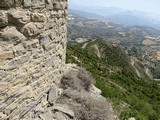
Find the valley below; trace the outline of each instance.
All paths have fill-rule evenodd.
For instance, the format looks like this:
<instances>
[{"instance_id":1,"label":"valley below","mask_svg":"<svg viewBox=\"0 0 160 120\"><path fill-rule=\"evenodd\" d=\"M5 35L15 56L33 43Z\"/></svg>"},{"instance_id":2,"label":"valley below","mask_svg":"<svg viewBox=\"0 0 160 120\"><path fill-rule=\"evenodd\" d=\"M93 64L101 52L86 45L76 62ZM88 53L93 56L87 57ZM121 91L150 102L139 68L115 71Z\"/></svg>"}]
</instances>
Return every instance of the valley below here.
<instances>
[{"instance_id":1,"label":"valley below","mask_svg":"<svg viewBox=\"0 0 160 120\"><path fill-rule=\"evenodd\" d=\"M160 78L160 74L159 76L160 70L160 42L160 30L151 27L143 26L135 26L137 25L130 26L126 26L118 24L112 23L111 21L103 20L91 19L83 17L77 13L77 14L71 12L69 16L68 27L68 39L69 43L80 43L98 38L102 39L113 44L118 45L127 51L128 55L131 56L136 57L138 62L143 64L145 70L146 69L153 76L152 79L155 80Z\"/></svg>"},{"instance_id":2,"label":"valley below","mask_svg":"<svg viewBox=\"0 0 160 120\"><path fill-rule=\"evenodd\" d=\"M120 120L127 120L131 118L138 120L159 120L160 116L160 64L160 31L152 27L140 26L132 25L134 26L126 26L118 24L112 23L111 21L94 19L85 17L71 12L69 15L68 26L68 38L67 59L67 63L72 63L76 64L81 67L83 67L90 72L96 81L96 86L102 91L102 95L108 100L111 101L113 108Z\"/></svg>"}]
</instances>

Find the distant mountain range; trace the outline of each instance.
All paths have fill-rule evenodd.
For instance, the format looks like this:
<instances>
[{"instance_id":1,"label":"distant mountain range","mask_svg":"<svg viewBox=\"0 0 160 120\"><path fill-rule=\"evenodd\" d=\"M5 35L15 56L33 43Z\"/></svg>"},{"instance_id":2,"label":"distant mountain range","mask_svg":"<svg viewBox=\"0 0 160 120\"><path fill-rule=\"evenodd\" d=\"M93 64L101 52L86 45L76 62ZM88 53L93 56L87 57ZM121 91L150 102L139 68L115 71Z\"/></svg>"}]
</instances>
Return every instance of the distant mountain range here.
<instances>
[{"instance_id":1,"label":"distant mountain range","mask_svg":"<svg viewBox=\"0 0 160 120\"><path fill-rule=\"evenodd\" d=\"M122 9L116 8L90 8L82 7L82 6L77 9L75 10L71 9L70 8L69 13L72 13L77 14L83 17L94 19L104 20L108 20L117 24L120 24L128 26L129 25L133 25L146 26L153 27L157 29L160 29L160 21L159 16L149 14L144 12L138 11L127 11Z\"/></svg>"},{"instance_id":2,"label":"distant mountain range","mask_svg":"<svg viewBox=\"0 0 160 120\"><path fill-rule=\"evenodd\" d=\"M69 9L69 13L82 17L86 18L93 19L106 20L106 17L103 16L95 13L90 13L78 10Z\"/></svg>"}]
</instances>

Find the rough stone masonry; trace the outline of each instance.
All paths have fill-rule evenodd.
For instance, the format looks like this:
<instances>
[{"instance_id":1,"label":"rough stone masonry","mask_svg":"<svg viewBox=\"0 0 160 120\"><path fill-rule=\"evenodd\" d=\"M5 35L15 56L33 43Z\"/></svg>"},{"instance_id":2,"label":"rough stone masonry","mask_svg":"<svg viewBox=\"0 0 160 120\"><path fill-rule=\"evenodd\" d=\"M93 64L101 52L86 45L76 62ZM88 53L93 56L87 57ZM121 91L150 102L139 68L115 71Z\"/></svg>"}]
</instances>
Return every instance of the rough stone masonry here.
<instances>
[{"instance_id":1,"label":"rough stone masonry","mask_svg":"<svg viewBox=\"0 0 160 120\"><path fill-rule=\"evenodd\" d=\"M0 0L0 119L18 120L26 118L26 116L30 116L29 112L38 105L45 106L47 97L46 94L52 86L58 84L63 74L63 69L65 65L66 42L67 32L66 24L67 8L67 0ZM54 101L52 98L50 101ZM51 91L55 92L54 90Z\"/></svg>"}]
</instances>

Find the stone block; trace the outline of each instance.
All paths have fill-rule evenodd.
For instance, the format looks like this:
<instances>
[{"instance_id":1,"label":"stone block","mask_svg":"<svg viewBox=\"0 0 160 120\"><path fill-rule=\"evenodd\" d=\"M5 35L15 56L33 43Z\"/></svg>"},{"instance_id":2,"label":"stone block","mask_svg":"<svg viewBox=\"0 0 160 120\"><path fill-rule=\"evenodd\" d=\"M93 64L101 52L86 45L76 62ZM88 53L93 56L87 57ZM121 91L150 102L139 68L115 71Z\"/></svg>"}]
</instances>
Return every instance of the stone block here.
<instances>
[{"instance_id":1,"label":"stone block","mask_svg":"<svg viewBox=\"0 0 160 120\"><path fill-rule=\"evenodd\" d=\"M44 22L46 20L46 16L44 14L38 13L33 13L31 16L31 20L34 22Z\"/></svg>"},{"instance_id":2,"label":"stone block","mask_svg":"<svg viewBox=\"0 0 160 120\"><path fill-rule=\"evenodd\" d=\"M29 53L20 57L19 58L19 59L15 61L15 64L19 65L23 64L28 61L29 61L30 57L30 54Z\"/></svg>"},{"instance_id":3,"label":"stone block","mask_svg":"<svg viewBox=\"0 0 160 120\"><path fill-rule=\"evenodd\" d=\"M22 33L27 37L32 37L37 35L43 32L44 30L44 25L41 23L36 22L36 23L31 22L27 24L22 28Z\"/></svg>"},{"instance_id":4,"label":"stone block","mask_svg":"<svg viewBox=\"0 0 160 120\"><path fill-rule=\"evenodd\" d=\"M48 43L44 45L46 51L54 50L53 51L54 53L58 51L59 47L60 46L54 43L49 43L51 44Z\"/></svg>"},{"instance_id":5,"label":"stone block","mask_svg":"<svg viewBox=\"0 0 160 120\"><path fill-rule=\"evenodd\" d=\"M30 22L30 16L28 10L18 9L11 9L13 10L9 10L8 14L9 18L9 22L14 24L15 25L19 26L20 27Z\"/></svg>"},{"instance_id":6,"label":"stone block","mask_svg":"<svg viewBox=\"0 0 160 120\"><path fill-rule=\"evenodd\" d=\"M39 45L39 40L37 39L30 39L32 40L23 42L24 46L26 50L30 51L34 48L36 48L34 47Z\"/></svg>"},{"instance_id":7,"label":"stone block","mask_svg":"<svg viewBox=\"0 0 160 120\"><path fill-rule=\"evenodd\" d=\"M23 1L24 5L23 3L24 7L28 8L32 8L36 9L41 8L45 8L45 0L33 0L35 1L31 0L25 0Z\"/></svg>"},{"instance_id":8,"label":"stone block","mask_svg":"<svg viewBox=\"0 0 160 120\"><path fill-rule=\"evenodd\" d=\"M30 60L30 55L28 52L28 54L21 56L15 60L14 60L9 63L8 64L6 69L9 70L11 70L16 69L20 67L26 62Z\"/></svg>"},{"instance_id":9,"label":"stone block","mask_svg":"<svg viewBox=\"0 0 160 120\"><path fill-rule=\"evenodd\" d=\"M46 24L45 26L45 30L53 29L54 27L54 30L57 25L56 21L54 19L50 19Z\"/></svg>"},{"instance_id":10,"label":"stone block","mask_svg":"<svg viewBox=\"0 0 160 120\"><path fill-rule=\"evenodd\" d=\"M26 39L24 35L18 31L17 30L15 27L7 27L6 29L5 27L3 34L2 32L2 36L1 36L3 41L11 41L11 42L16 44L21 41L24 41Z\"/></svg>"},{"instance_id":11,"label":"stone block","mask_svg":"<svg viewBox=\"0 0 160 120\"><path fill-rule=\"evenodd\" d=\"M41 45L44 45L50 42L49 31L46 31L46 32L40 35L39 40Z\"/></svg>"},{"instance_id":12,"label":"stone block","mask_svg":"<svg viewBox=\"0 0 160 120\"><path fill-rule=\"evenodd\" d=\"M26 50L21 42L20 44L19 44L15 46L16 52L18 55L21 55L25 53L26 51Z\"/></svg>"},{"instance_id":13,"label":"stone block","mask_svg":"<svg viewBox=\"0 0 160 120\"><path fill-rule=\"evenodd\" d=\"M7 77L6 75L5 81L7 82L11 81L14 77L13 75L8 75Z\"/></svg>"}]
</instances>

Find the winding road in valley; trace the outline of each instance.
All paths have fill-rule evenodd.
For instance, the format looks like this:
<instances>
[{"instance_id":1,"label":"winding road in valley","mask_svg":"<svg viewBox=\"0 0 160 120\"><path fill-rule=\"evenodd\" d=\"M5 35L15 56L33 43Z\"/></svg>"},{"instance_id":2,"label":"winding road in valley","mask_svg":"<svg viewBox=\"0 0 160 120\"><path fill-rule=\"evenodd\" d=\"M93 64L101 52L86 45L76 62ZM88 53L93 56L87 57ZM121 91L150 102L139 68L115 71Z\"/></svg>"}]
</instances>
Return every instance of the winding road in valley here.
<instances>
[{"instance_id":1,"label":"winding road in valley","mask_svg":"<svg viewBox=\"0 0 160 120\"><path fill-rule=\"evenodd\" d=\"M137 76L141 78L140 72L138 70L135 66L135 61L133 60L133 56L131 59L131 64L135 70L137 75Z\"/></svg>"}]
</instances>

